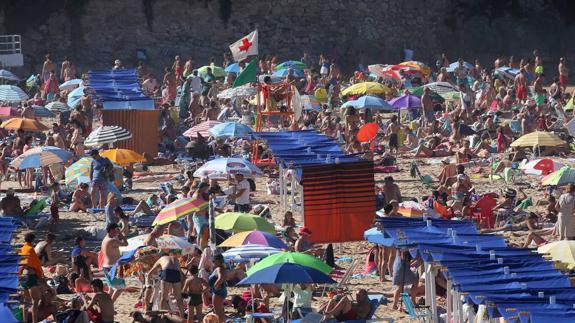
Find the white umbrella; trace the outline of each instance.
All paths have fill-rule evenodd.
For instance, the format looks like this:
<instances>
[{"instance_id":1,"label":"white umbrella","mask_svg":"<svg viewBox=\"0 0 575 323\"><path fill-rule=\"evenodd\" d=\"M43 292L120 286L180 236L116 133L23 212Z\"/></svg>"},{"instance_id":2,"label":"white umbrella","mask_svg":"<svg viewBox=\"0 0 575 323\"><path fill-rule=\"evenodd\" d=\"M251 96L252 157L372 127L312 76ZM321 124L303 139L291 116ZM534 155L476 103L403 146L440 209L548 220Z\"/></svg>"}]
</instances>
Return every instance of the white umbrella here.
<instances>
[{"instance_id":1,"label":"white umbrella","mask_svg":"<svg viewBox=\"0 0 575 323\"><path fill-rule=\"evenodd\" d=\"M455 91L459 91L459 89L453 85L447 82L432 82L434 83L429 83L423 86L425 88L429 88L433 91L439 94L442 94Z\"/></svg>"},{"instance_id":2,"label":"white umbrella","mask_svg":"<svg viewBox=\"0 0 575 323\"><path fill-rule=\"evenodd\" d=\"M195 177L206 177L216 179L227 179L229 175L242 174L247 177L261 176L263 173L259 168L247 160L240 158L220 158L210 161L209 161L196 170L193 175Z\"/></svg>"},{"instance_id":3,"label":"white umbrella","mask_svg":"<svg viewBox=\"0 0 575 323\"><path fill-rule=\"evenodd\" d=\"M105 144L113 143L118 141L130 139L132 136L130 132L123 128L118 126L101 126L90 133L88 137L86 138L85 143L86 146L97 146Z\"/></svg>"},{"instance_id":4,"label":"white umbrella","mask_svg":"<svg viewBox=\"0 0 575 323\"><path fill-rule=\"evenodd\" d=\"M248 244L233 248L226 251L222 254L225 259L233 260L234 259L243 259L258 258L256 259L267 257L267 256L281 252L279 249L263 245L255 244Z\"/></svg>"},{"instance_id":5,"label":"white umbrella","mask_svg":"<svg viewBox=\"0 0 575 323\"><path fill-rule=\"evenodd\" d=\"M30 97L23 90L16 86L10 85L0 85L0 101L11 102L20 102L28 99Z\"/></svg>"},{"instance_id":6,"label":"white umbrella","mask_svg":"<svg viewBox=\"0 0 575 323\"><path fill-rule=\"evenodd\" d=\"M80 79L71 79L61 84L59 87L60 90L70 90L74 89L78 87L82 84L82 80Z\"/></svg>"},{"instance_id":7,"label":"white umbrella","mask_svg":"<svg viewBox=\"0 0 575 323\"><path fill-rule=\"evenodd\" d=\"M3 69L1 70L0 71L0 79L3 79L11 81L20 81L19 77L16 76L16 75L9 71L4 69Z\"/></svg>"},{"instance_id":8,"label":"white umbrella","mask_svg":"<svg viewBox=\"0 0 575 323\"><path fill-rule=\"evenodd\" d=\"M57 101L54 101L49 103L44 107L51 111L56 113L57 112L62 112L69 111L70 109L70 107L65 103Z\"/></svg>"},{"instance_id":9,"label":"white umbrella","mask_svg":"<svg viewBox=\"0 0 575 323\"><path fill-rule=\"evenodd\" d=\"M13 168L19 169L36 168L64 162L68 160L73 157L73 154L68 151L62 149L54 146L42 146L33 148L27 151L13 160L10 164Z\"/></svg>"},{"instance_id":10,"label":"white umbrella","mask_svg":"<svg viewBox=\"0 0 575 323\"><path fill-rule=\"evenodd\" d=\"M245 84L247 85L244 85L232 88L229 88L219 93L217 96L220 99L229 99L237 97L248 97L256 94L257 90L249 84Z\"/></svg>"},{"instance_id":11,"label":"white umbrella","mask_svg":"<svg viewBox=\"0 0 575 323\"><path fill-rule=\"evenodd\" d=\"M157 246L159 249L166 250L179 250L184 255L192 253L194 249L194 245L188 242L188 240L182 237L164 234L156 238ZM137 249L140 247L144 246L144 242L148 235L149 234L144 234L131 238L127 240L129 246L120 247L120 251L123 253L129 251Z\"/></svg>"}]
</instances>

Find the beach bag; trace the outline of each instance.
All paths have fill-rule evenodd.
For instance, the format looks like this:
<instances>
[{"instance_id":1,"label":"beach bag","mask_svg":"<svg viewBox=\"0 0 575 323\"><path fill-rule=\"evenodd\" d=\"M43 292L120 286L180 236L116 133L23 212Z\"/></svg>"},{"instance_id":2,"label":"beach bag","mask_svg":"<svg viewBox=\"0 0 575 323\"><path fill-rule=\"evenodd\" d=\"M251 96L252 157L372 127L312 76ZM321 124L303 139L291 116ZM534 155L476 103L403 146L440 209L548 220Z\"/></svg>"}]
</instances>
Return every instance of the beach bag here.
<instances>
[{"instance_id":1,"label":"beach bag","mask_svg":"<svg viewBox=\"0 0 575 323\"><path fill-rule=\"evenodd\" d=\"M72 292L69 288L69 284L68 279L66 276L62 275L57 275L59 276L55 276L53 280L55 284L56 293L59 294L72 294Z\"/></svg>"}]
</instances>

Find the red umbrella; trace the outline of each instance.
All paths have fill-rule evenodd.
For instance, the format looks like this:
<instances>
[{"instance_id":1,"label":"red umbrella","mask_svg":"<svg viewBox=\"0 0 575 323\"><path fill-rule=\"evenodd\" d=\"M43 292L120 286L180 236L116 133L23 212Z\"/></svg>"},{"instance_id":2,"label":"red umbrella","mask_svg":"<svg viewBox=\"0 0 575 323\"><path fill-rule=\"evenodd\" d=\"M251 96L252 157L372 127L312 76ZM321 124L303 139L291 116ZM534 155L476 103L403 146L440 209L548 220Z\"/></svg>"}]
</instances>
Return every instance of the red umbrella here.
<instances>
[{"instance_id":1,"label":"red umbrella","mask_svg":"<svg viewBox=\"0 0 575 323\"><path fill-rule=\"evenodd\" d=\"M360 142L368 142L374 138L377 134L379 130L379 127L377 123L373 122L364 125L360 128L356 136L357 140Z\"/></svg>"}]
</instances>

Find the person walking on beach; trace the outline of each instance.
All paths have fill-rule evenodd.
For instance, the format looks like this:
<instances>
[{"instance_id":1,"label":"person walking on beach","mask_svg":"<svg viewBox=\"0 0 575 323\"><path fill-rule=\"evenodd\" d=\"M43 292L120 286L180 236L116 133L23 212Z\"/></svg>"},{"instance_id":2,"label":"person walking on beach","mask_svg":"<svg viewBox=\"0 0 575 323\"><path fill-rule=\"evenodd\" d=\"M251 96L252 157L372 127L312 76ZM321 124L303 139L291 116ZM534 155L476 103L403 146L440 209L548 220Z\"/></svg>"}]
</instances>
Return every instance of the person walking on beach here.
<instances>
[{"instance_id":1,"label":"person walking on beach","mask_svg":"<svg viewBox=\"0 0 575 323\"><path fill-rule=\"evenodd\" d=\"M562 194L557 202L556 207L559 211L557 220L556 225L556 231L558 234L560 240L570 240L575 238L575 220L573 219L574 215L575 207L575 184L568 184L566 190L566 192Z\"/></svg>"},{"instance_id":2,"label":"person walking on beach","mask_svg":"<svg viewBox=\"0 0 575 323\"><path fill-rule=\"evenodd\" d=\"M125 238L121 233L119 226L115 223L111 223L106 227L107 233L101 244L101 251L103 255L103 263L102 265L103 271L107 284L110 288L110 294L114 302L120 295L125 285L124 279L113 276L111 272L112 268L117 262L121 255L119 247L129 245Z\"/></svg>"},{"instance_id":3,"label":"person walking on beach","mask_svg":"<svg viewBox=\"0 0 575 323\"><path fill-rule=\"evenodd\" d=\"M104 208L106 200L108 179L113 168L111 161L107 158L101 157L97 149L93 149L90 153L90 155L93 159L91 163L90 172L91 187L92 187L91 195L92 207Z\"/></svg>"}]
</instances>

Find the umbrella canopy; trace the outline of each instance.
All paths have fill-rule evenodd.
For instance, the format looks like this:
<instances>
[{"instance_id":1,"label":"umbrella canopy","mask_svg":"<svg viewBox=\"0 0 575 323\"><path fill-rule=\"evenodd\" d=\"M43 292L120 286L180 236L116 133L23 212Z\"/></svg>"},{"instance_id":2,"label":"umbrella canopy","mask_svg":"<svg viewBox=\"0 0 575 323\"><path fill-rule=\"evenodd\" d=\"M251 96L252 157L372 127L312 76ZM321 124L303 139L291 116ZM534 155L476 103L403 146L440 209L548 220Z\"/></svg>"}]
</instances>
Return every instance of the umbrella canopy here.
<instances>
[{"instance_id":1,"label":"umbrella canopy","mask_svg":"<svg viewBox=\"0 0 575 323\"><path fill-rule=\"evenodd\" d=\"M239 63L233 63L229 65L223 70L227 73L240 73L241 69Z\"/></svg>"},{"instance_id":2,"label":"umbrella canopy","mask_svg":"<svg viewBox=\"0 0 575 323\"><path fill-rule=\"evenodd\" d=\"M209 161L196 170L193 175L196 177L206 177L216 179L226 179L231 175L240 173L247 177L261 176L263 173L259 168L250 162L242 158L229 158L220 158Z\"/></svg>"},{"instance_id":3,"label":"umbrella canopy","mask_svg":"<svg viewBox=\"0 0 575 323\"><path fill-rule=\"evenodd\" d=\"M393 108L398 109L404 109L417 108L421 107L421 99L418 97L414 95L408 94L406 94L399 97L393 99L389 101L389 103Z\"/></svg>"},{"instance_id":4,"label":"umbrella canopy","mask_svg":"<svg viewBox=\"0 0 575 323\"><path fill-rule=\"evenodd\" d=\"M357 109L361 109L384 110L393 110L393 107L387 102L384 99L373 96L365 95L361 97L354 100L345 102L342 106L344 108L351 106L355 107Z\"/></svg>"},{"instance_id":5,"label":"umbrella canopy","mask_svg":"<svg viewBox=\"0 0 575 323\"><path fill-rule=\"evenodd\" d=\"M550 174L543 177L541 181L542 185L546 185L561 186L566 185L571 183L575 184L575 169L568 166L566 166Z\"/></svg>"},{"instance_id":6,"label":"umbrella canopy","mask_svg":"<svg viewBox=\"0 0 575 323\"><path fill-rule=\"evenodd\" d=\"M57 101L54 101L49 103L44 107L46 108L53 112L62 112L69 111L71 108L65 103Z\"/></svg>"},{"instance_id":7,"label":"umbrella canopy","mask_svg":"<svg viewBox=\"0 0 575 323\"><path fill-rule=\"evenodd\" d=\"M198 73L198 74L202 79L206 77L207 75L207 69L211 67L213 75L217 78L220 77L225 77L226 74L225 70L221 67L212 65L207 65L209 66L203 66L197 69Z\"/></svg>"},{"instance_id":8,"label":"umbrella canopy","mask_svg":"<svg viewBox=\"0 0 575 323\"><path fill-rule=\"evenodd\" d=\"M397 65L401 65L414 67L420 70L421 73L427 77L430 75L431 75L431 68L429 67L425 64L421 62L417 61L406 61L399 64Z\"/></svg>"},{"instance_id":9,"label":"umbrella canopy","mask_svg":"<svg viewBox=\"0 0 575 323\"><path fill-rule=\"evenodd\" d=\"M356 136L357 140L360 142L368 142L372 140L377 134L379 130L380 129L378 124L374 122L370 122L372 123L367 123L360 128Z\"/></svg>"},{"instance_id":10,"label":"umbrella canopy","mask_svg":"<svg viewBox=\"0 0 575 323\"><path fill-rule=\"evenodd\" d=\"M541 147L550 146L557 146L565 144L565 141L562 140L557 136L551 132L537 131L529 133L523 136L511 143L511 147L533 147L537 146Z\"/></svg>"},{"instance_id":11,"label":"umbrella canopy","mask_svg":"<svg viewBox=\"0 0 575 323\"><path fill-rule=\"evenodd\" d=\"M183 135L186 137L197 138L199 133L202 137L206 138L210 136L209 129L216 125L220 124L221 122L213 120L208 120L194 126L184 132Z\"/></svg>"},{"instance_id":12,"label":"umbrella canopy","mask_svg":"<svg viewBox=\"0 0 575 323\"><path fill-rule=\"evenodd\" d=\"M445 100L443 97L436 92L432 90L430 90L430 97L433 102L443 103ZM416 88L410 89L410 93L421 98L423 96L424 92L424 87L418 87Z\"/></svg>"},{"instance_id":13,"label":"umbrella canopy","mask_svg":"<svg viewBox=\"0 0 575 323\"><path fill-rule=\"evenodd\" d=\"M13 160L10 165L18 169L36 168L50 165L67 161L68 160L73 157L73 154L67 151L57 147L53 146L42 146L33 148L27 151Z\"/></svg>"},{"instance_id":14,"label":"umbrella canopy","mask_svg":"<svg viewBox=\"0 0 575 323\"><path fill-rule=\"evenodd\" d=\"M131 150L125 149L110 149L104 151L100 153L101 156L109 159L113 162L118 164L124 166L134 163L146 161L144 157L138 153Z\"/></svg>"},{"instance_id":15,"label":"umbrella canopy","mask_svg":"<svg viewBox=\"0 0 575 323\"><path fill-rule=\"evenodd\" d=\"M192 213L197 212L208 207L209 202L202 199L197 199L188 198L184 199L177 200L165 207L159 212L154 221L152 225L154 226L158 225L162 225L182 218Z\"/></svg>"},{"instance_id":16,"label":"umbrella canopy","mask_svg":"<svg viewBox=\"0 0 575 323\"><path fill-rule=\"evenodd\" d=\"M21 115L20 114L20 112L16 109L12 107L0 107L0 119L7 119Z\"/></svg>"},{"instance_id":17,"label":"umbrella canopy","mask_svg":"<svg viewBox=\"0 0 575 323\"><path fill-rule=\"evenodd\" d=\"M301 98L303 106L303 110L310 110L317 111L317 112L321 111L321 104L319 101L315 96L311 95L302 95Z\"/></svg>"},{"instance_id":18,"label":"umbrella canopy","mask_svg":"<svg viewBox=\"0 0 575 323\"><path fill-rule=\"evenodd\" d=\"M554 261L558 261L566 265L567 269L571 270L575 269L575 241L571 240L562 240L546 244L538 248L538 253L549 254Z\"/></svg>"},{"instance_id":19,"label":"umbrella canopy","mask_svg":"<svg viewBox=\"0 0 575 323\"><path fill-rule=\"evenodd\" d=\"M278 77L286 77L289 73L289 69L287 68L283 69L279 69L275 71L272 75ZM298 69L294 69L296 68L292 69L294 78L295 77L299 77L300 78L305 76L304 72Z\"/></svg>"},{"instance_id":20,"label":"umbrella canopy","mask_svg":"<svg viewBox=\"0 0 575 323\"><path fill-rule=\"evenodd\" d=\"M61 90L65 90L67 91L72 90L78 87L82 84L82 80L80 79L73 79L66 81L59 86L60 91Z\"/></svg>"},{"instance_id":21,"label":"umbrella canopy","mask_svg":"<svg viewBox=\"0 0 575 323\"><path fill-rule=\"evenodd\" d=\"M426 208L422 205L419 203L412 201L406 201L399 204L398 213L404 216L409 217L422 217Z\"/></svg>"},{"instance_id":22,"label":"umbrella canopy","mask_svg":"<svg viewBox=\"0 0 575 323\"><path fill-rule=\"evenodd\" d=\"M33 105L32 107L34 111L34 116L40 118L47 118L54 117L55 115L53 112L43 106Z\"/></svg>"},{"instance_id":23,"label":"umbrella canopy","mask_svg":"<svg viewBox=\"0 0 575 323\"><path fill-rule=\"evenodd\" d=\"M439 94L441 94L454 91L457 92L460 90L449 82L433 82L423 85L424 88L429 88L433 91Z\"/></svg>"},{"instance_id":24,"label":"umbrella canopy","mask_svg":"<svg viewBox=\"0 0 575 323\"><path fill-rule=\"evenodd\" d=\"M258 259L263 258L277 253L281 251L276 248L264 245L254 244L246 244L238 247L232 248L224 252L223 253L224 258L229 260L238 259L249 259L254 258Z\"/></svg>"},{"instance_id":25,"label":"umbrella canopy","mask_svg":"<svg viewBox=\"0 0 575 323\"><path fill-rule=\"evenodd\" d=\"M9 71L4 69L1 69L0 72L0 79L2 79L12 81L20 81L20 78L16 76L16 75Z\"/></svg>"},{"instance_id":26,"label":"umbrella canopy","mask_svg":"<svg viewBox=\"0 0 575 323\"><path fill-rule=\"evenodd\" d=\"M281 62L283 63L277 65L274 70L278 70L290 68L302 70L306 68L306 64L300 61L288 60L290 61Z\"/></svg>"},{"instance_id":27,"label":"umbrella canopy","mask_svg":"<svg viewBox=\"0 0 575 323\"><path fill-rule=\"evenodd\" d=\"M560 169L566 165L563 164L548 158L544 158L542 159L536 159L531 161L520 167L524 174L533 175L547 175Z\"/></svg>"},{"instance_id":28,"label":"umbrella canopy","mask_svg":"<svg viewBox=\"0 0 575 323\"><path fill-rule=\"evenodd\" d=\"M336 283L334 280L322 272L313 268L292 263L283 263L264 268L253 273L238 283L238 285L263 284L311 284L315 283L320 284L332 284Z\"/></svg>"},{"instance_id":29,"label":"umbrella canopy","mask_svg":"<svg viewBox=\"0 0 575 323\"><path fill-rule=\"evenodd\" d=\"M241 86L225 89L216 96L220 99L230 99L240 97L248 97L256 94L257 92L256 88L252 87L250 84L246 84Z\"/></svg>"},{"instance_id":30,"label":"umbrella canopy","mask_svg":"<svg viewBox=\"0 0 575 323\"><path fill-rule=\"evenodd\" d=\"M81 183L90 183L90 174L91 164L93 160L91 157L83 157L68 167L65 172L65 184L71 186L78 185ZM114 183L118 188L122 182L123 174L123 169L121 166L114 164Z\"/></svg>"},{"instance_id":31,"label":"umbrella canopy","mask_svg":"<svg viewBox=\"0 0 575 323\"><path fill-rule=\"evenodd\" d=\"M81 99L84 94L85 87L81 86L71 91L68 95L67 101L67 105L72 108L74 108L78 105L80 104Z\"/></svg>"},{"instance_id":32,"label":"umbrella canopy","mask_svg":"<svg viewBox=\"0 0 575 323\"><path fill-rule=\"evenodd\" d=\"M275 233L275 229L273 225L261 217L256 215L243 213L228 212L220 215L215 218L215 227L218 229L227 230L231 230L236 233L246 231L250 231L254 230L263 231L271 233Z\"/></svg>"},{"instance_id":33,"label":"umbrella canopy","mask_svg":"<svg viewBox=\"0 0 575 323\"><path fill-rule=\"evenodd\" d=\"M30 97L23 90L16 86L12 85L0 85L0 101L9 102L20 102L28 99Z\"/></svg>"},{"instance_id":34,"label":"umbrella canopy","mask_svg":"<svg viewBox=\"0 0 575 323\"><path fill-rule=\"evenodd\" d=\"M454 72L459 65L459 62L452 62L447 68L447 72ZM474 65L471 64L471 63L464 61L463 64L462 64L465 69L474 69Z\"/></svg>"},{"instance_id":35,"label":"umbrella canopy","mask_svg":"<svg viewBox=\"0 0 575 323\"><path fill-rule=\"evenodd\" d=\"M456 91L448 91L450 92L445 92L440 94L440 96L446 100L451 100L451 101L455 100L459 100L460 98L460 92Z\"/></svg>"},{"instance_id":36,"label":"umbrella canopy","mask_svg":"<svg viewBox=\"0 0 575 323\"><path fill-rule=\"evenodd\" d=\"M85 141L85 146L97 146L105 144L113 143L118 141L125 140L132 138L131 133L127 130L121 127L117 126L100 126L100 127L92 131L88 136Z\"/></svg>"},{"instance_id":37,"label":"umbrella canopy","mask_svg":"<svg viewBox=\"0 0 575 323\"><path fill-rule=\"evenodd\" d=\"M279 249L288 249L287 245L281 240L274 235L267 232L259 231L256 230L252 231L246 231L235 234L224 241L218 247L236 247L244 245L251 244L267 246Z\"/></svg>"},{"instance_id":38,"label":"umbrella canopy","mask_svg":"<svg viewBox=\"0 0 575 323\"><path fill-rule=\"evenodd\" d=\"M157 243L157 247L162 250L170 251L174 251L183 254L183 255L190 254L194 251L194 245L192 244L186 239L182 237L164 234L156 238ZM143 246L145 240L149 234L144 234L131 238L127 240L129 246L120 247L120 251L123 253L135 250Z\"/></svg>"},{"instance_id":39,"label":"umbrella canopy","mask_svg":"<svg viewBox=\"0 0 575 323\"><path fill-rule=\"evenodd\" d=\"M210 134L216 138L223 137L228 138L226 137L237 138L246 138L251 136L253 130L249 127L240 123L231 122L227 122L216 125L208 130Z\"/></svg>"},{"instance_id":40,"label":"umbrella canopy","mask_svg":"<svg viewBox=\"0 0 575 323\"><path fill-rule=\"evenodd\" d=\"M368 65L368 71L372 73L377 77L385 78L389 79L393 79L397 81L401 81L401 77L397 71L391 69L391 65L381 64L376 64L372 65Z\"/></svg>"},{"instance_id":41,"label":"umbrella canopy","mask_svg":"<svg viewBox=\"0 0 575 323\"><path fill-rule=\"evenodd\" d=\"M290 263L308 267L319 271L325 274L330 274L333 269L323 261L311 255L306 254L297 252L282 252L275 255L267 257L263 259L247 271L248 275L250 275L256 272L265 268L280 264L286 263Z\"/></svg>"},{"instance_id":42,"label":"umbrella canopy","mask_svg":"<svg viewBox=\"0 0 575 323\"><path fill-rule=\"evenodd\" d=\"M363 82L361 83L357 83L343 90L341 93L342 96L356 95L379 94L384 94L388 92L389 88L380 83L374 82Z\"/></svg>"},{"instance_id":43,"label":"umbrella canopy","mask_svg":"<svg viewBox=\"0 0 575 323\"><path fill-rule=\"evenodd\" d=\"M24 118L13 118L8 120L7 120L0 124L0 128L11 130L22 130L30 132L40 132L48 130L49 128L40 122L34 119Z\"/></svg>"}]
</instances>

